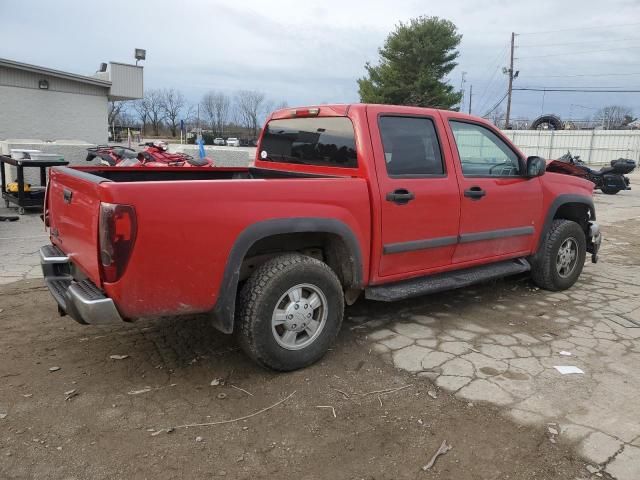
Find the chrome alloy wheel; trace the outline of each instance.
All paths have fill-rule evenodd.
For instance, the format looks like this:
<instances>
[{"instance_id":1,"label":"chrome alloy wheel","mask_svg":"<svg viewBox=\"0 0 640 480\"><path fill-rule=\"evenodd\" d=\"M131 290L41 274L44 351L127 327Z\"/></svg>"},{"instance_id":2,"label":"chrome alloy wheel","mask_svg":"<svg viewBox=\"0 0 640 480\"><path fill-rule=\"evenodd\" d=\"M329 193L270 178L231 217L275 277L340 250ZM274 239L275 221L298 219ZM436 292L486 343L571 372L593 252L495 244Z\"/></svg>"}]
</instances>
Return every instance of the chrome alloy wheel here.
<instances>
[{"instance_id":1,"label":"chrome alloy wheel","mask_svg":"<svg viewBox=\"0 0 640 480\"><path fill-rule=\"evenodd\" d=\"M272 315L272 332L277 343L282 347L288 350L298 350L306 347L316 340L325 326L328 312L327 307L328 303L325 295L317 286L309 284L299 284L292 287L280 297Z\"/></svg>"},{"instance_id":2,"label":"chrome alloy wheel","mask_svg":"<svg viewBox=\"0 0 640 480\"><path fill-rule=\"evenodd\" d=\"M566 278L572 274L576 267L578 258L578 244L574 237L569 237L563 241L558 251L556 259L556 267L559 277Z\"/></svg>"}]
</instances>

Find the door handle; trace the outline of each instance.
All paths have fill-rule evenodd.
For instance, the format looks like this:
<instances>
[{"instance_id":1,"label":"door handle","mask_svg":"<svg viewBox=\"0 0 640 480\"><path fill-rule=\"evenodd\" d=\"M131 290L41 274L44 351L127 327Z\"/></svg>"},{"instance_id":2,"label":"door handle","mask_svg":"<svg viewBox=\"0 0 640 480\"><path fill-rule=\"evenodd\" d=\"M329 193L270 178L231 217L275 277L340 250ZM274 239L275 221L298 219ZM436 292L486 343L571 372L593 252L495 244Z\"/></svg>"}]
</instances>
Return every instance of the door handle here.
<instances>
[{"instance_id":1,"label":"door handle","mask_svg":"<svg viewBox=\"0 0 640 480\"><path fill-rule=\"evenodd\" d=\"M478 200L485 196L487 192L482 189L483 188L476 186L471 187L471 188L464 191L464 196L472 199L473 200Z\"/></svg>"},{"instance_id":2,"label":"door handle","mask_svg":"<svg viewBox=\"0 0 640 480\"><path fill-rule=\"evenodd\" d=\"M71 190L65 188L63 191L63 199L65 203L70 204L72 199L73 193Z\"/></svg>"},{"instance_id":3,"label":"door handle","mask_svg":"<svg viewBox=\"0 0 640 480\"><path fill-rule=\"evenodd\" d=\"M386 193L386 200L397 204L402 205L406 204L410 201L415 199L415 194L405 189L397 189L392 192Z\"/></svg>"}]
</instances>

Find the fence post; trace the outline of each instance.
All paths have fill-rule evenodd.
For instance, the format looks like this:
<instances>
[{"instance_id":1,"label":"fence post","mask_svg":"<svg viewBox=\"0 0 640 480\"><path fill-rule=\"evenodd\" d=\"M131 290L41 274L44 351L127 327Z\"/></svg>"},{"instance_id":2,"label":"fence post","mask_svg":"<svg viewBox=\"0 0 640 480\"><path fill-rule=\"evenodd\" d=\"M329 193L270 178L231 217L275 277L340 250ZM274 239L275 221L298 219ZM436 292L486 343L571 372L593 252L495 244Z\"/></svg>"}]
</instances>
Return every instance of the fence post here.
<instances>
[{"instance_id":1,"label":"fence post","mask_svg":"<svg viewBox=\"0 0 640 480\"><path fill-rule=\"evenodd\" d=\"M554 140L554 136L555 130L551 130L551 135L549 148L549 152L547 158L551 159L552 157L552 153Z\"/></svg>"},{"instance_id":2,"label":"fence post","mask_svg":"<svg viewBox=\"0 0 640 480\"><path fill-rule=\"evenodd\" d=\"M591 129L591 135L589 147L588 156L586 163L591 165L593 146L594 144L595 130L594 128L592 131Z\"/></svg>"}]
</instances>

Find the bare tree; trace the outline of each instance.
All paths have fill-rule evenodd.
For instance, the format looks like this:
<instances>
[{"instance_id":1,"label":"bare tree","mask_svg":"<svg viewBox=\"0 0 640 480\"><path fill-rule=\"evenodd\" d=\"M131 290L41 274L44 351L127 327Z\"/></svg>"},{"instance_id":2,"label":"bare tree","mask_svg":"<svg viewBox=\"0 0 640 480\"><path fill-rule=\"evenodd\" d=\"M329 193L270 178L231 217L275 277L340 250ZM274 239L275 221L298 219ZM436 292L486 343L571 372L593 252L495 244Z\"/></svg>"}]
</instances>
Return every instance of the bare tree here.
<instances>
[{"instance_id":1,"label":"bare tree","mask_svg":"<svg viewBox=\"0 0 640 480\"><path fill-rule=\"evenodd\" d=\"M169 89L163 89L160 93L160 108L168 122L172 137L176 137L176 135L179 123L179 118L182 111L186 105L186 100L184 96L180 91L171 88Z\"/></svg>"},{"instance_id":2,"label":"bare tree","mask_svg":"<svg viewBox=\"0 0 640 480\"><path fill-rule=\"evenodd\" d=\"M123 111L125 107L125 101L109 101L108 108L108 125L110 126L114 124Z\"/></svg>"},{"instance_id":3,"label":"bare tree","mask_svg":"<svg viewBox=\"0 0 640 480\"><path fill-rule=\"evenodd\" d=\"M500 127L503 124L505 119L505 115L504 111L500 108L496 108L486 117L485 118L489 119L496 127Z\"/></svg>"},{"instance_id":4,"label":"bare tree","mask_svg":"<svg viewBox=\"0 0 640 480\"><path fill-rule=\"evenodd\" d=\"M144 96L143 102L146 110L146 117L151 125L155 136L159 135L160 128L164 119L163 99L162 90L152 89L154 90L147 90Z\"/></svg>"},{"instance_id":5,"label":"bare tree","mask_svg":"<svg viewBox=\"0 0 640 480\"><path fill-rule=\"evenodd\" d=\"M259 125L259 117L263 109L263 105L265 101L265 97L264 93L256 91L241 90L236 95L236 106L238 118L243 127L244 127L251 131L253 136L257 136Z\"/></svg>"},{"instance_id":6,"label":"bare tree","mask_svg":"<svg viewBox=\"0 0 640 480\"><path fill-rule=\"evenodd\" d=\"M201 104L209 122L212 131L214 131L216 135L223 135L229 118L231 103L230 98L225 94L221 92L210 91L203 96Z\"/></svg>"},{"instance_id":7,"label":"bare tree","mask_svg":"<svg viewBox=\"0 0 640 480\"><path fill-rule=\"evenodd\" d=\"M200 105L202 111L208 122L209 126L212 131L216 131L215 112L215 108L214 106L215 102L214 98L217 93L210 91L203 95Z\"/></svg>"},{"instance_id":8,"label":"bare tree","mask_svg":"<svg viewBox=\"0 0 640 480\"><path fill-rule=\"evenodd\" d=\"M275 102L271 100L266 100L262 108L262 114L260 120L260 124L263 124L265 119L274 111L278 109L275 106Z\"/></svg>"},{"instance_id":9,"label":"bare tree","mask_svg":"<svg viewBox=\"0 0 640 480\"><path fill-rule=\"evenodd\" d=\"M147 122L149 119L149 112L148 103L146 98L142 98L133 102L133 109L136 113L141 123L142 132L144 133L146 129Z\"/></svg>"},{"instance_id":10,"label":"bare tree","mask_svg":"<svg viewBox=\"0 0 640 480\"><path fill-rule=\"evenodd\" d=\"M198 127L198 120L197 111L198 105L190 104L185 108L185 112L183 116L185 123L185 128L187 132Z\"/></svg>"},{"instance_id":11,"label":"bare tree","mask_svg":"<svg viewBox=\"0 0 640 480\"><path fill-rule=\"evenodd\" d=\"M282 100L275 105L275 110L285 109L289 106L287 101L286 100Z\"/></svg>"},{"instance_id":12,"label":"bare tree","mask_svg":"<svg viewBox=\"0 0 640 480\"><path fill-rule=\"evenodd\" d=\"M606 106L600 109L595 113L594 118L604 129L617 129L633 120L632 109L626 106L614 105Z\"/></svg>"}]
</instances>

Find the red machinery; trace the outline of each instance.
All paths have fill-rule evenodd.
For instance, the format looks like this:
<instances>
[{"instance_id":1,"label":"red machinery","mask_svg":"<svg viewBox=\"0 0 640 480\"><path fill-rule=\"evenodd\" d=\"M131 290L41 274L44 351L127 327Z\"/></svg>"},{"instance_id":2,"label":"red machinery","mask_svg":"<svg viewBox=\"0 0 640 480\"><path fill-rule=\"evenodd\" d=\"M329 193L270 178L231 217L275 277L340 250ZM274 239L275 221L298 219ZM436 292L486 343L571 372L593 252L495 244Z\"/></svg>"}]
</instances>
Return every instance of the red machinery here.
<instances>
[{"instance_id":1,"label":"red machinery","mask_svg":"<svg viewBox=\"0 0 640 480\"><path fill-rule=\"evenodd\" d=\"M214 165L213 160L207 157L201 159L193 157L184 153L170 153L167 148L167 144L163 142L145 143L145 149L139 152L127 147L103 145L87 148L88 153L86 160L91 161L95 158L99 158L101 164L108 166L125 167L134 167L138 166L153 167L165 167L169 166L184 167L210 167Z\"/></svg>"}]
</instances>

